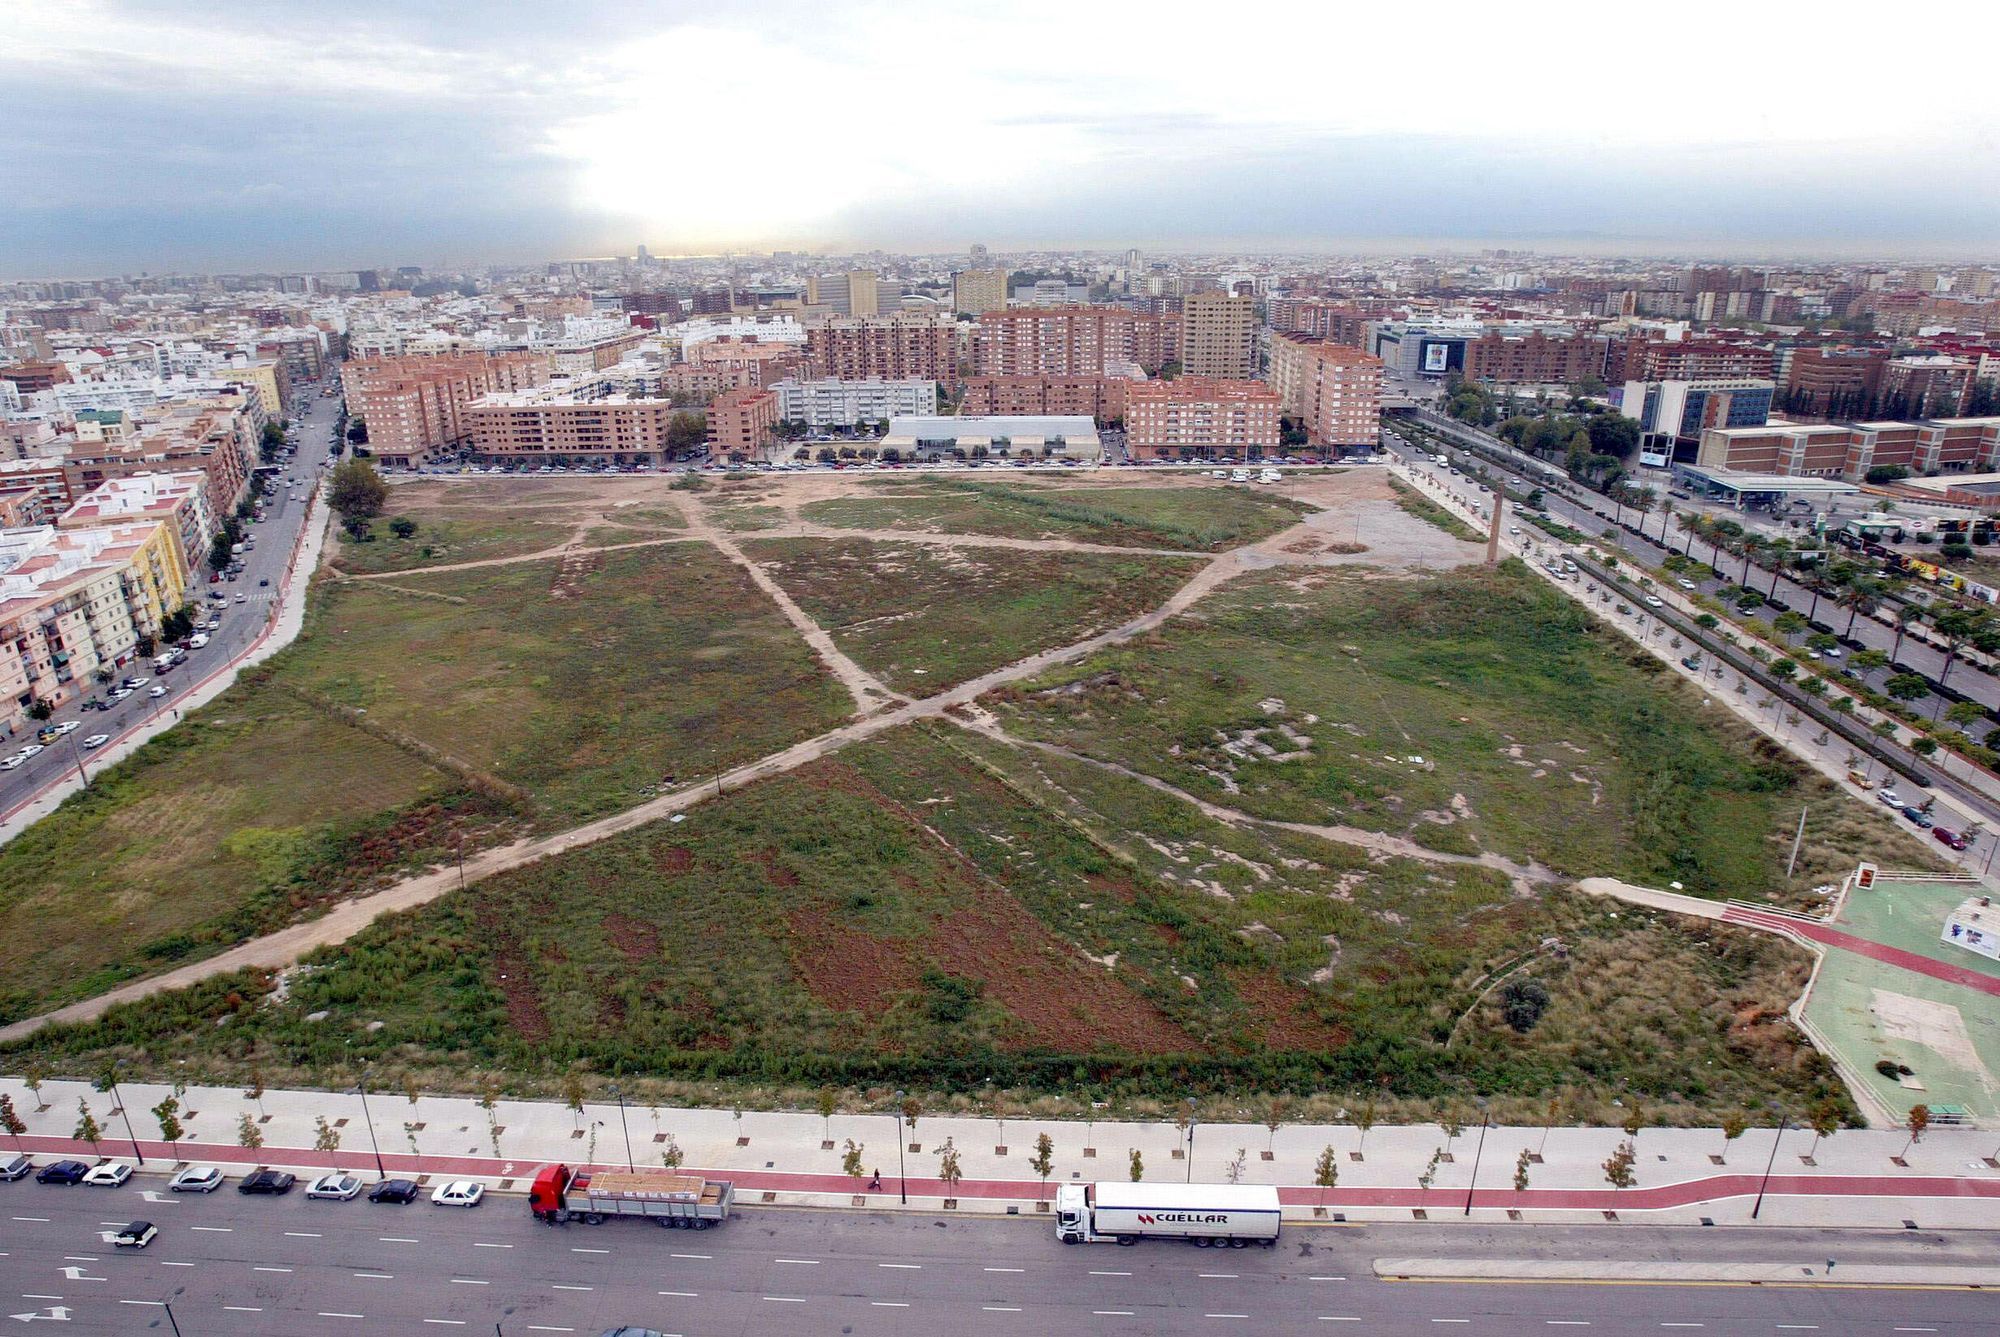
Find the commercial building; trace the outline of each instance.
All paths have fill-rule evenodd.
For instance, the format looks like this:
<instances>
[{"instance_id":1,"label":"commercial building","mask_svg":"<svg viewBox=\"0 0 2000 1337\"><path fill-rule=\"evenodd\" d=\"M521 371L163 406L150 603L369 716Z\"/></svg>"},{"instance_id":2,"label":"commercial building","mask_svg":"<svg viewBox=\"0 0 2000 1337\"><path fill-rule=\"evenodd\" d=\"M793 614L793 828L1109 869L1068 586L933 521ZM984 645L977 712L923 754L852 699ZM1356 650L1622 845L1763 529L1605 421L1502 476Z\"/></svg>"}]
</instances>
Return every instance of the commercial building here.
<instances>
[{"instance_id":1,"label":"commercial building","mask_svg":"<svg viewBox=\"0 0 2000 1337\"><path fill-rule=\"evenodd\" d=\"M464 449L480 460L498 464L536 464L603 463L613 465L656 465L670 459L669 430L676 408L666 399L633 399L621 396L585 400L564 392L531 390L485 396L463 409Z\"/></svg>"},{"instance_id":2,"label":"commercial building","mask_svg":"<svg viewBox=\"0 0 2000 1337\"><path fill-rule=\"evenodd\" d=\"M976 375L984 377L1093 377L1120 374L1125 367L1136 366L1150 376L1181 356L1182 316L1175 314L1149 314L1111 307L1076 306L1072 307L1022 307L982 314L972 336L972 358Z\"/></svg>"},{"instance_id":3,"label":"commercial building","mask_svg":"<svg viewBox=\"0 0 2000 1337\"><path fill-rule=\"evenodd\" d=\"M177 539L166 524L141 521L65 532L49 526L0 532L0 727L10 732L26 724L28 708L39 700L55 708L90 688L94 672L131 661L141 636L158 636L166 615L185 604L187 588Z\"/></svg>"},{"instance_id":4,"label":"commercial building","mask_svg":"<svg viewBox=\"0 0 2000 1337\"><path fill-rule=\"evenodd\" d=\"M806 328L806 350L813 377L847 380L929 380L954 387L959 379L956 320L948 313L933 313L905 313L875 317L835 317L814 319Z\"/></svg>"},{"instance_id":5,"label":"commercial building","mask_svg":"<svg viewBox=\"0 0 2000 1337\"><path fill-rule=\"evenodd\" d=\"M1101 456L1101 444L1092 419L1080 416L955 416L892 418L889 432L879 443L884 450L894 449L923 459L947 455L959 458L1017 457L1022 458L1069 458L1092 463Z\"/></svg>"},{"instance_id":6,"label":"commercial building","mask_svg":"<svg viewBox=\"0 0 2000 1337\"><path fill-rule=\"evenodd\" d=\"M900 416L922 416L938 412L937 382L923 379L850 381L835 379L802 380L785 379L771 386L778 398L778 419L787 422L802 422L815 429L833 426L848 427L876 423Z\"/></svg>"},{"instance_id":7,"label":"commercial building","mask_svg":"<svg viewBox=\"0 0 2000 1337\"><path fill-rule=\"evenodd\" d=\"M1798 347L1789 351L1779 404L1787 414L1814 417L1842 418L1864 416L1880 401L1883 371L1889 357L1887 348L1843 347Z\"/></svg>"},{"instance_id":8,"label":"commercial building","mask_svg":"<svg viewBox=\"0 0 2000 1337\"><path fill-rule=\"evenodd\" d=\"M812 277L807 280L806 305L827 307L836 316L872 317L881 314L878 275L871 271L849 271L838 274Z\"/></svg>"},{"instance_id":9,"label":"commercial building","mask_svg":"<svg viewBox=\"0 0 2000 1337\"><path fill-rule=\"evenodd\" d=\"M983 376L966 378L958 411L973 415L1045 416L1089 415L1102 424L1124 418L1130 388L1138 382L1126 377L1102 376Z\"/></svg>"},{"instance_id":10,"label":"commercial building","mask_svg":"<svg viewBox=\"0 0 2000 1337\"><path fill-rule=\"evenodd\" d=\"M1776 390L1774 381L1753 378L1723 379L1694 381L1627 382L1622 389L1621 412L1640 423L1642 463L1660 467L1674 459L1678 447L1682 460L1692 460L1703 432L1712 427L1731 428L1760 427L1768 421Z\"/></svg>"},{"instance_id":11,"label":"commercial building","mask_svg":"<svg viewBox=\"0 0 2000 1337\"><path fill-rule=\"evenodd\" d=\"M1252 460L1276 452L1280 442L1281 400L1268 384L1255 380L1183 376L1173 380L1141 382L1129 388L1125 424L1127 449L1134 458L1175 460L1222 457Z\"/></svg>"},{"instance_id":12,"label":"commercial building","mask_svg":"<svg viewBox=\"0 0 2000 1337\"><path fill-rule=\"evenodd\" d=\"M1287 415L1299 420L1312 444L1336 448L1374 448L1379 444L1383 361L1349 346L1306 335L1277 335L1271 340L1269 380Z\"/></svg>"},{"instance_id":13,"label":"commercial building","mask_svg":"<svg viewBox=\"0 0 2000 1337\"><path fill-rule=\"evenodd\" d=\"M416 467L464 447L470 435L463 419L464 409L486 395L524 390L548 381L553 365L546 353L510 352L491 354L461 353L348 361L342 373L349 413L365 421L370 451L391 467Z\"/></svg>"},{"instance_id":14,"label":"commercial building","mask_svg":"<svg viewBox=\"0 0 2000 1337\"><path fill-rule=\"evenodd\" d=\"M1182 374L1227 379L1248 379L1258 370L1256 339L1257 320L1255 299L1221 292L1205 292L1189 295L1182 303Z\"/></svg>"},{"instance_id":15,"label":"commercial building","mask_svg":"<svg viewBox=\"0 0 2000 1337\"><path fill-rule=\"evenodd\" d=\"M957 313L977 315L992 311L1004 310L1007 302L1008 271L1003 268L976 268L959 271L953 275L953 307Z\"/></svg>"},{"instance_id":16,"label":"commercial building","mask_svg":"<svg viewBox=\"0 0 2000 1337\"><path fill-rule=\"evenodd\" d=\"M712 452L738 461L762 459L770 447L779 418L778 397L774 390L745 388L723 392L710 404L707 417Z\"/></svg>"},{"instance_id":17,"label":"commercial building","mask_svg":"<svg viewBox=\"0 0 2000 1337\"><path fill-rule=\"evenodd\" d=\"M1697 461L1700 466L1762 474L1862 480L1871 468L1899 466L1915 474L1982 473L2000 468L2000 417L1943 419L1920 422L1889 421L1812 425L1771 424L1763 427L1711 428L1702 433ZM1962 499L1950 494L1951 482L1918 478L1908 485L1927 491L1933 480L1945 490L1945 499L1972 505L1991 505L1996 498ZM1971 478L1954 482L1970 486Z\"/></svg>"}]
</instances>

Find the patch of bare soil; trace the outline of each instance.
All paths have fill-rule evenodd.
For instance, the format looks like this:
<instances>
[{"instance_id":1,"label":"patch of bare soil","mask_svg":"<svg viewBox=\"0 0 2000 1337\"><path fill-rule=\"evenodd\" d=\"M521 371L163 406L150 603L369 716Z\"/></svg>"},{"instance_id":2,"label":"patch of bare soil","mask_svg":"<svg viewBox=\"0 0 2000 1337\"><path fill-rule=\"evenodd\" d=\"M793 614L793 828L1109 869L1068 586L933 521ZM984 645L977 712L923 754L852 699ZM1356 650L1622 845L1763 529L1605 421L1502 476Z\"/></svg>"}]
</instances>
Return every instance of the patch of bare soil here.
<instances>
[{"instance_id":1,"label":"patch of bare soil","mask_svg":"<svg viewBox=\"0 0 2000 1337\"><path fill-rule=\"evenodd\" d=\"M915 987L921 973L908 955L908 947L835 922L827 908L814 905L788 914L787 950L794 970L815 999L837 1010L873 1015L886 1009L897 994Z\"/></svg>"}]
</instances>

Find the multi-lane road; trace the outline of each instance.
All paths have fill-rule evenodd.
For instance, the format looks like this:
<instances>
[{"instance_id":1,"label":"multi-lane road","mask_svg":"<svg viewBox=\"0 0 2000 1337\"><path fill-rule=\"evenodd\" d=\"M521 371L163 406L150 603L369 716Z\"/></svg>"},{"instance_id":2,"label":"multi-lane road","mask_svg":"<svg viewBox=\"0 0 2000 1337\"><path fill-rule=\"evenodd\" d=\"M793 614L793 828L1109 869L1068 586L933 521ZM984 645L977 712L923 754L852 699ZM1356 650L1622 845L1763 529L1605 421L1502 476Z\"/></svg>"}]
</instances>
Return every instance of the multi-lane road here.
<instances>
[{"instance_id":1,"label":"multi-lane road","mask_svg":"<svg viewBox=\"0 0 2000 1337\"><path fill-rule=\"evenodd\" d=\"M123 1189L0 1184L0 1323L72 1322L80 1332L143 1333L170 1300L180 1332L193 1336L470 1332L595 1334L626 1323L682 1334L827 1334L1259 1333L1325 1331L1413 1334L1461 1330L1489 1337L1581 1329L1608 1337L1812 1333L1835 1337L1928 1333L1965 1337L1994 1331L1994 1300L1972 1290L1722 1286L1414 1283L1376 1280L1376 1257L1661 1259L1797 1264L1800 1277L1824 1277L1824 1266L1984 1264L1991 1258L1988 1235L1619 1227L1461 1227L1445 1223L1288 1229L1278 1248L1212 1251L1156 1241L1131 1248L1059 1245L1047 1221L748 1208L712 1232L659 1231L636 1221L556 1228L535 1224L518 1195L491 1197L475 1210L306 1200L298 1189L285 1198L241 1198L230 1185L209 1197L165 1195L158 1177L140 1177ZM114 1249L105 1236L136 1217L157 1222L161 1234L143 1253Z\"/></svg>"},{"instance_id":2,"label":"multi-lane road","mask_svg":"<svg viewBox=\"0 0 2000 1337\"><path fill-rule=\"evenodd\" d=\"M293 412L304 420L297 431L298 451L284 472L299 480L300 502L289 501L288 490L281 487L266 504L265 520L244 526L257 545L245 555L245 569L235 582L208 583L206 570L197 574L190 601L205 609L219 609L221 624L204 647L190 652L188 660L166 676L154 678L149 664L142 660L117 670L119 676L147 677L153 681L103 712L80 710L82 701L107 699L110 688L86 682L84 691L56 711L50 723L79 722L79 727L15 769L0 771L0 819L54 786L97 769L102 751L84 750L82 741L96 734L108 734L114 743L159 717L172 717L188 688L243 652L263 632L293 554L302 536L308 496L319 480L322 460L328 455L339 399L322 397L320 384L310 384L297 393ZM0 748L8 752L34 741L36 726L31 726ZM225 593L228 602L218 604L208 597L211 590ZM168 689L162 698L149 696L154 684Z\"/></svg>"}]
</instances>

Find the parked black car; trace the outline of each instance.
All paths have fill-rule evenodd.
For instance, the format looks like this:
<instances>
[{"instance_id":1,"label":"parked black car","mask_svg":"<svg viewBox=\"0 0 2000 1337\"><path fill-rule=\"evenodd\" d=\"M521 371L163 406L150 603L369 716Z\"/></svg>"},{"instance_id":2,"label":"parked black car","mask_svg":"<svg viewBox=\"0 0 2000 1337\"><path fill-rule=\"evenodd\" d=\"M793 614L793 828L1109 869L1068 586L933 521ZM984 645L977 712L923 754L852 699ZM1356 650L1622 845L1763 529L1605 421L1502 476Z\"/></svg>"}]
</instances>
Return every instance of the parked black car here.
<instances>
[{"instance_id":1,"label":"parked black car","mask_svg":"<svg viewBox=\"0 0 2000 1337\"><path fill-rule=\"evenodd\" d=\"M406 1179L389 1179L375 1186L368 1194L369 1202L404 1204L411 1203L418 1195L420 1189L414 1181Z\"/></svg>"},{"instance_id":2,"label":"parked black car","mask_svg":"<svg viewBox=\"0 0 2000 1337\"><path fill-rule=\"evenodd\" d=\"M289 1192L296 1182L296 1176L288 1172L273 1170L260 1170L244 1177L239 1183L238 1192L244 1194L282 1195Z\"/></svg>"},{"instance_id":3,"label":"parked black car","mask_svg":"<svg viewBox=\"0 0 2000 1337\"><path fill-rule=\"evenodd\" d=\"M49 1184L79 1184L91 1168L83 1162L75 1160L60 1160L42 1168L35 1176L38 1183Z\"/></svg>"}]
</instances>

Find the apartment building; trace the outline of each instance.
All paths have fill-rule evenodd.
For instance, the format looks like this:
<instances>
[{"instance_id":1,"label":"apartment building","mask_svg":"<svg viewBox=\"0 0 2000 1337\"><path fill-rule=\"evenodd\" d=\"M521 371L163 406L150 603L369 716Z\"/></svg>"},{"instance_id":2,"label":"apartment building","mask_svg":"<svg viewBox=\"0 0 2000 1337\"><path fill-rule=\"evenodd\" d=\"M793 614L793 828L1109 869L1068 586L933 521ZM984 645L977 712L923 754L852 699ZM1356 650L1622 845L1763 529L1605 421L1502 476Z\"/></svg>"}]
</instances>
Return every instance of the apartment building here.
<instances>
[{"instance_id":1,"label":"apartment building","mask_svg":"<svg viewBox=\"0 0 2000 1337\"><path fill-rule=\"evenodd\" d=\"M1790 350L1780 402L1786 413L1837 418L1856 416L1880 399L1883 371L1890 357L1886 348L1853 347L1801 347Z\"/></svg>"},{"instance_id":2,"label":"apartment building","mask_svg":"<svg viewBox=\"0 0 2000 1337\"><path fill-rule=\"evenodd\" d=\"M1227 379L1247 379L1258 371L1256 338L1257 320L1255 299L1217 291L1191 294L1182 301L1182 374Z\"/></svg>"},{"instance_id":3,"label":"apartment building","mask_svg":"<svg viewBox=\"0 0 2000 1337\"><path fill-rule=\"evenodd\" d=\"M938 412L937 382L923 379L850 381L835 379L798 380L784 379L771 386L778 398L777 417L783 422L802 422L811 428L850 427L886 421L898 416L928 416Z\"/></svg>"},{"instance_id":4,"label":"apartment building","mask_svg":"<svg viewBox=\"0 0 2000 1337\"><path fill-rule=\"evenodd\" d=\"M90 688L95 671L126 663L135 656L140 636L157 636L167 613L185 604L187 593L177 539L165 523L141 522L65 531L46 526L0 532L0 727L12 732L27 723L27 709L39 700L57 707Z\"/></svg>"},{"instance_id":5,"label":"apartment building","mask_svg":"<svg viewBox=\"0 0 2000 1337\"><path fill-rule=\"evenodd\" d=\"M953 275L953 304L956 313L977 315L1006 309L1008 293L1008 271L1003 267L993 268L976 268L959 271Z\"/></svg>"},{"instance_id":6,"label":"apartment building","mask_svg":"<svg viewBox=\"0 0 2000 1337\"><path fill-rule=\"evenodd\" d=\"M1284 412L1303 424L1311 444L1336 448L1374 448L1379 444L1383 360L1351 347L1311 336L1279 335L1271 339L1269 381L1284 407Z\"/></svg>"},{"instance_id":7,"label":"apartment building","mask_svg":"<svg viewBox=\"0 0 2000 1337\"><path fill-rule=\"evenodd\" d=\"M1388 313L1387 305L1377 302L1335 302L1322 299L1287 297L1274 297L1267 301L1267 322L1274 332L1312 335L1334 343L1360 348L1365 346L1368 324Z\"/></svg>"},{"instance_id":8,"label":"apartment building","mask_svg":"<svg viewBox=\"0 0 2000 1337\"><path fill-rule=\"evenodd\" d=\"M1703 340L1645 340L1625 343L1608 357L1606 380L1669 381L1689 381L1749 378L1775 380L1776 351L1767 345Z\"/></svg>"},{"instance_id":9,"label":"apartment building","mask_svg":"<svg viewBox=\"0 0 2000 1337\"><path fill-rule=\"evenodd\" d=\"M356 360L346 363L342 374L349 412L366 422L370 451L391 467L416 467L464 447L468 436L462 413L473 402L488 394L517 392L548 381L553 365L547 353L510 352L493 354L453 353L443 355Z\"/></svg>"},{"instance_id":10,"label":"apartment building","mask_svg":"<svg viewBox=\"0 0 2000 1337\"><path fill-rule=\"evenodd\" d=\"M806 349L812 377L849 380L930 380L954 388L960 379L956 321L949 313L905 313L874 317L821 317L807 324Z\"/></svg>"},{"instance_id":11,"label":"apartment building","mask_svg":"<svg viewBox=\"0 0 2000 1337\"><path fill-rule=\"evenodd\" d=\"M1121 376L979 376L967 378L958 411L967 414L1034 416L1062 416L1089 415L1101 424L1123 419L1129 390L1136 382Z\"/></svg>"},{"instance_id":12,"label":"apartment building","mask_svg":"<svg viewBox=\"0 0 2000 1337\"><path fill-rule=\"evenodd\" d=\"M1134 458L1179 460L1224 457L1254 460L1278 452L1282 406L1279 394L1268 385L1255 380L1183 376L1170 381L1151 381L1133 385L1128 392L1125 426L1128 451Z\"/></svg>"},{"instance_id":13,"label":"apartment building","mask_svg":"<svg viewBox=\"0 0 2000 1337\"><path fill-rule=\"evenodd\" d=\"M193 471L142 473L110 479L90 490L56 519L57 528L66 531L113 527L141 523L163 524L177 538L183 559L182 582L193 583L193 576L204 560L222 518L210 508L206 474Z\"/></svg>"},{"instance_id":14,"label":"apartment building","mask_svg":"<svg viewBox=\"0 0 2000 1337\"><path fill-rule=\"evenodd\" d=\"M713 401L708 410L707 421L712 453L738 461L763 459L767 454L779 419L778 396L772 389L746 389L726 391Z\"/></svg>"},{"instance_id":15,"label":"apartment building","mask_svg":"<svg viewBox=\"0 0 2000 1337\"><path fill-rule=\"evenodd\" d=\"M871 271L848 271L840 274L808 277L805 298L807 305L826 307L833 314L841 316L872 317L881 314L878 274Z\"/></svg>"},{"instance_id":16,"label":"apartment building","mask_svg":"<svg viewBox=\"0 0 2000 1337\"><path fill-rule=\"evenodd\" d=\"M1609 340L1601 335L1578 331L1565 332L1533 329L1518 333L1496 330L1465 342L1463 375L1465 379L1499 384L1544 385L1572 385L1589 377L1603 377Z\"/></svg>"},{"instance_id":17,"label":"apartment building","mask_svg":"<svg viewBox=\"0 0 2000 1337\"><path fill-rule=\"evenodd\" d=\"M1965 409L1973 384L1976 366L1972 360L1943 355L1914 355L1889 359L1883 367L1881 404L1892 414L1907 413L1915 416L1956 415Z\"/></svg>"},{"instance_id":18,"label":"apartment building","mask_svg":"<svg viewBox=\"0 0 2000 1337\"><path fill-rule=\"evenodd\" d=\"M215 517L227 516L246 495L259 454L257 425L240 400L178 402L165 406L154 420L140 422L134 431L96 442L76 441L61 465L64 477L63 508L110 480L163 472L198 471L203 477L207 509Z\"/></svg>"},{"instance_id":19,"label":"apartment building","mask_svg":"<svg viewBox=\"0 0 2000 1337\"><path fill-rule=\"evenodd\" d=\"M646 331L634 328L628 331L591 335L562 339L549 346L554 376L585 377L614 365L629 351L639 346L646 336Z\"/></svg>"},{"instance_id":20,"label":"apartment building","mask_svg":"<svg viewBox=\"0 0 2000 1337\"><path fill-rule=\"evenodd\" d=\"M1150 376L1181 356L1182 317L1177 314L1150 314L1109 307L1018 307L981 315L972 336L972 358L976 374L983 377L1097 377L1120 374L1122 369L1134 365Z\"/></svg>"},{"instance_id":21,"label":"apartment building","mask_svg":"<svg viewBox=\"0 0 2000 1337\"><path fill-rule=\"evenodd\" d=\"M482 461L500 464L588 463L656 465L670 459L669 429L676 410L668 399L631 399L623 396L587 400L564 392L530 390L486 396L463 409L465 448Z\"/></svg>"}]
</instances>

